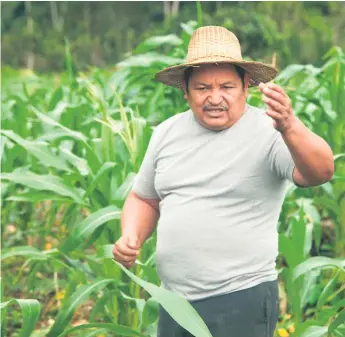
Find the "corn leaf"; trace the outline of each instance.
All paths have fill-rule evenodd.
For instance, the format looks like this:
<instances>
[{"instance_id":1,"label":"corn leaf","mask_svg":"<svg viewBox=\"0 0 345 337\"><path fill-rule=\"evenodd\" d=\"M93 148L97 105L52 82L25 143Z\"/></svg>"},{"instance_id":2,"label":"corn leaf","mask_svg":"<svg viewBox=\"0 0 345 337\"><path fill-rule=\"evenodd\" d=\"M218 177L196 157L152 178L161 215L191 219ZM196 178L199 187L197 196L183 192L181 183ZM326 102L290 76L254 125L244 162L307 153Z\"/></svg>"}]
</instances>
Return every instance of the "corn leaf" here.
<instances>
[{"instance_id":1,"label":"corn leaf","mask_svg":"<svg viewBox=\"0 0 345 337\"><path fill-rule=\"evenodd\" d=\"M335 319L330 325L328 329L328 332L331 333L342 324L345 322L345 309L343 309L337 316Z\"/></svg>"},{"instance_id":2,"label":"corn leaf","mask_svg":"<svg viewBox=\"0 0 345 337\"><path fill-rule=\"evenodd\" d=\"M89 297L91 293L97 292L101 290L110 283L115 281L111 279L99 279L88 285L83 285L79 287L76 291L65 303L59 312L52 327L46 337L55 337L60 335L65 329L68 325L77 307L85 300Z\"/></svg>"},{"instance_id":3,"label":"corn leaf","mask_svg":"<svg viewBox=\"0 0 345 337\"><path fill-rule=\"evenodd\" d=\"M0 305L1 310L7 307L8 305L17 304L20 306L22 312L23 322L19 337L26 337L30 336L35 327L39 317L41 308L40 303L35 299L12 299L2 303Z\"/></svg>"},{"instance_id":4,"label":"corn leaf","mask_svg":"<svg viewBox=\"0 0 345 337\"><path fill-rule=\"evenodd\" d=\"M12 248L4 249L1 252L1 261L10 257L19 256L23 256L28 258L32 258L42 260L46 260L47 256L36 248L29 246L20 246Z\"/></svg>"},{"instance_id":5,"label":"corn leaf","mask_svg":"<svg viewBox=\"0 0 345 337\"><path fill-rule=\"evenodd\" d=\"M315 326L311 326L307 328L301 336L302 337L322 337L326 335L327 331L327 327Z\"/></svg>"},{"instance_id":6,"label":"corn leaf","mask_svg":"<svg viewBox=\"0 0 345 337\"><path fill-rule=\"evenodd\" d=\"M106 207L95 212L90 215L85 219L78 224L76 226L72 231L65 242L63 244L60 249L63 252L67 252L77 248L80 244L84 242L87 237L92 234L95 230L108 221L115 219L119 219L121 215L121 210L111 204L110 206Z\"/></svg>"},{"instance_id":7,"label":"corn leaf","mask_svg":"<svg viewBox=\"0 0 345 337\"><path fill-rule=\"evenodd\" d=\"M296 266L293 272L293 279L294 281L300 276L316 268L338 268L345 273L344 267L345 265L345 261L341 261L334 259L322 256L318 256L316 257L312 257L308 259Z\"/></svg>"},{"instance_id":8,"label":"corn leaf","mask_svg":"<svg viewBox=\"0 0 345 337\"><path fill-rule=\"evenodd\" d=\"M37 190L51 191L57 194L69 197L79 204L85 204L85 203L79 194L77 190L65 184L63 180L60 177L51 175L39 175L29 171L24 171L15 171L11 173L3 173L1 177L2 179L11 181L18 184L24 185Z\"/></svg>"},{"instance_id":9,"label":"corn leaf","mask_svg":"<svg viewBox=\"0 0 345 337\"><path fill-rule=\"evenodd\" d=\"M207 326L192 305L184 298L172 292L141 279L128 270L118 262L112 261L115 263L135 282L145 289L156 301L160 303L165 310L170 314L172 318L195 337L212 337L212 336Z\"/></svg>"},{"instance_id":10,"label":"corn leaf","mask_svg":"<svg viewBox=\"0 0 345 337\"><path fill-rule=\"evenodd\" d=\"M29 153L38 159L44 166L49 167L54 167L58 169L70 172L71 171L67 165L65 160L52 152L49 147L48 144L42 141L32 141L26 140L22 138L10 130L0 130L1 133L21 146Z\"/></svg>"},{"instance_id":11,"label":"corn leaf","mask_svg":"<svg viewBox=\"0 0 345 337\"><path fill-rule=\"evenodd\" d=\"M66 330L57 337L63 337L67 335L76 331L78 331L93 328L102 328L105 330L111 331L116 333L122 336L128 336L132 337L137 336L142 336L139 332L126 326L121 325L117 324L105 323L91 323L87 324L83 324Z\"/></svg>"}]
</instances>

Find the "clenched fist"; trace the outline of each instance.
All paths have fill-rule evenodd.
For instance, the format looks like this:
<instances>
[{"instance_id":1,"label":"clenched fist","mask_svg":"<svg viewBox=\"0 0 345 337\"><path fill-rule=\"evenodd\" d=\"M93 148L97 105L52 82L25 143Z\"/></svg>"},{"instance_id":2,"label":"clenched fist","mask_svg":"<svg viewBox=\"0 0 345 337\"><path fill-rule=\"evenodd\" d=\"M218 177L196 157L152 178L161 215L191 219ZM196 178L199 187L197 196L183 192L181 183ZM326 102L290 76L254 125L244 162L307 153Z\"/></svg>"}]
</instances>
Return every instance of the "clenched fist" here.
<instances>
[{"instance_id":1,"label":"clenched fist","mask_svg":"<svg viewBox=\"0 0 345 337\"><path fill-rule=\"evenodd\" d=\"M136 259L136 258L139 254L139 248L140 248L137 237L121 236L114 245L113 249L113 253L114 259L120 263L127 268L128 268L132 267Z\"/></svg>"}]
</instances>

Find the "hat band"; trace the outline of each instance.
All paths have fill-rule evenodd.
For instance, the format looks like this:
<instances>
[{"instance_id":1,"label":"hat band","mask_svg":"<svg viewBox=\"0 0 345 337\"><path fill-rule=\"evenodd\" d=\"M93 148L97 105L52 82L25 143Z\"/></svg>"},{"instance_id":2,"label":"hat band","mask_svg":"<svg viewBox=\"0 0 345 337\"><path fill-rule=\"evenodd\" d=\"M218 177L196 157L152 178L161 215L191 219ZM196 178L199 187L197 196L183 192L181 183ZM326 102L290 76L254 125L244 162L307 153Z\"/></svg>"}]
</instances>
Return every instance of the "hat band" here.
<instances>
[{"instance_id":1,"label":"hat band","mask_svg":"<svg viewBox=\"0 0 345 337\"><path fill-rule=\"evenodd\" d=\"M190 60L186 60L186 63L197 63L200 61L205 61L203 60L208 59L212 62L216 62L218 58L222 59L222 61L225 60L223 59L231 61L232 60L236 62L237 61L243 62L242 61L244 60L241 58L237 58L237 59L230 56L220 55L214 54L212 55L200 56L194 59Z\"/></svg>"}]
</instances>

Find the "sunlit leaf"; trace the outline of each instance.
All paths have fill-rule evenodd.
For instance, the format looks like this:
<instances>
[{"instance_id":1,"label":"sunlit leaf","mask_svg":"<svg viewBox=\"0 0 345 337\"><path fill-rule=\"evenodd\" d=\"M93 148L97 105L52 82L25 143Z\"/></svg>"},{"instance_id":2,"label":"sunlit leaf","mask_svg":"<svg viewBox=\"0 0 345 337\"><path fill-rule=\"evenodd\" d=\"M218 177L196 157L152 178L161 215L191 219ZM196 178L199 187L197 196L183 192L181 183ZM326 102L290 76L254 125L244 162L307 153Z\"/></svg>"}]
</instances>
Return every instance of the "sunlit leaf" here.
<instances>
[{"instance_id":1,"label":"sunlit leaf","mask_svg":"<svg viewBox=\"0 0 345 337\"><path fill-rule=\"evenodd\" d=\"M310 326L302 333L301 337L324 337L327 333L327 327L314 326Z\"/></svg>"},{"instance_id":2,"label":"sunlit leaf","mask_svg":"<svg viewBox=\"0 0 345 337\"><path fill-rule=\"evenodd\" d=\"M17 143L21 146L29 153L35 157L45 166L49 166L66 171L71 171L66 163L66 161L57 155L52 152L48 144L42 141L32 141L26 140L17 135L11 130L0 130L0 132L4 135Z\"/></svg>"},{"instance_id":3,"label":"sunlit leaf","mask_svg":"<svg viewBox=\"0 0 345 337\"><path fill-rule=\"evenodd\" d=\"M120 264L120 263L114 261L133 281L137 283L147 291L158 302L162 305L167 312L171 315L173 319L177 322L194 336L199 337L212 337L212 336L207 326L194 308L187 300L180 296L174 293L163 288L147 282L139 278Z\"/></svg>"},{"instance_id":4,"label":"sunlit leaf","mask_svg":"<svg viewBox=\"0 0 345 337\"><path fill-rule=\"evenodd\" d=\"M57 194L70 197L76 202L80 204L85 204L77 191L71 187L65 184L63 180L60 177L51 175L39 175L29 171L17 171L10 173L3 173L1 178L5 180L9 180L18 184L21 184L37 190L51 191Z\"/></svg>"},{"instance_id":5,"label":"sunlit leaf","mask_svg":"<svg viewBox=\"0 0 345 337\"><path fill-rule=\"evenodd\" d=\"M293 272L293 279L295 280L300 276L316 268L338 268L345 273L345 270L343 270L345 265L345 261L342 261L322 256L317 256L319 257L312 257L306 260L297 266L295 268Z\"/></svg>"}]
</instances>

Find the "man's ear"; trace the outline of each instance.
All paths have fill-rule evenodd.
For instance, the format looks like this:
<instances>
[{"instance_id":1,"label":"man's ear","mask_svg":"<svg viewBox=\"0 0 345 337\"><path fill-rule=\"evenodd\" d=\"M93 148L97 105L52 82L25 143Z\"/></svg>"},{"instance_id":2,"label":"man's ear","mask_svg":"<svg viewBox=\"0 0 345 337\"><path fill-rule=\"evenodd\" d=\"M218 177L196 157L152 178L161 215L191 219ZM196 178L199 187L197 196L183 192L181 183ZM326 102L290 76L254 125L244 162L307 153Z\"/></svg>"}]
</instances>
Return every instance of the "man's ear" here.
<instances>
[{"instance_id":1,"label":"man's ear","mask_svg":"<svg viewBox=\"0 0 345 337\"><path fill-rule=\"evenodd\" d=\"M187 100L188 98L188 93L187 92L185 83L182 84L182 89L184 93L184 99Z\"/></svg>"},{"instance_id":2,"label":"man's ear","mask_svg":"<svg viewBox=\"0 0 345 337\"><path fill-rule=\"evenodd\" d=\"M244 78L244 88L245 96L247 99L248 93L248 91L250 78L247 72L246 71Z\"/></svg>"}]
</instances>

